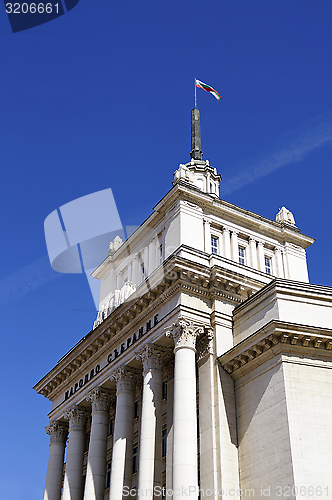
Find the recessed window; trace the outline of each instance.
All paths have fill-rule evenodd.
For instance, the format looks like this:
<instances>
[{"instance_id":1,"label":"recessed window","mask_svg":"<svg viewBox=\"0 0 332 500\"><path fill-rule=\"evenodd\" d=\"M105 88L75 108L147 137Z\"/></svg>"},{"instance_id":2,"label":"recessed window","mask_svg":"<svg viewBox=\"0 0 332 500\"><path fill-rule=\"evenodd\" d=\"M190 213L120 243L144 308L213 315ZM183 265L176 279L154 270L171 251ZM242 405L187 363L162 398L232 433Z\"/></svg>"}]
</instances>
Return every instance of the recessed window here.
<instances>
[{"instance_id":1,"label":"recessed window","mask_svg":"<svg viewBox=\"0 0 332 500\"><path fill-rule=\"evenodd\" d=\"M211 236L211 253L214 254L218 254L218 238L214 236Z\"/></svg>"},{"instance_id":2,"label":"recessed window","mask_svg":"<svg viewBox=\"0 0 332 500\"><path fill-rule=\"evenodd\" d=\"M110 418L109 421L108 436L113 436L114 426L114 419L112 418Z\"/></svg>"},{"instance_id":3,"label":"recessed window","mask_svg":"<svg viewBox=\"0 0 332 500\"><path fill-rule=\"evenodd\" d=\"M144 280L146 276L146 272L144 264L145 263L141 263L141 279Z\"/></svg>"},{"instance_id":4,"label":"recessed window","mask_svg":"<svg viewBox=\"0 0 332 500\"><path fill-rule=\"evenodd\" d=\"M162 244L160 244L158 249L159 263L160 265L163 261L163 249Z\"/></svg>"},{"instance_id":5,"label":"recessed window","mask_svg":"<svg viewBox=\"0 0 332 500\"><path fill-rule=\"evenodd\" d=\"M106 470L105 487L105 488L109 488L110 486L111 469L111 462L108 462L107 465Z\"/></svg>"},{"instance_id":6,"label":"recessed window","mask_svg":"<svg viewBox=\"0 0 332 500\"><path fill-rule=\"evenodd\" d=\"M137 473L138 467L138 447L137 445L133 447L133 455L132 470L132 474Z\"/></svg>"},{"instance_id":7,"label":"recessed window","mask_svg":"<svg viewBox=\"0 0 332 500\"><path fill-rule=\"evenodd\" d=\"M239 260L239 264L244 265L245 265L246 261L245 263L245 249L244 247L240 247L238 248Z\"/></svg>"},{"instance_id":8,"label":"recessed window","mask_svg":"<svg viewBox=\"0 0 332 500\"><path fill-rule=\"evenodd\" d=\"M162 384L162 399L165 400L167 399L167 381L163 381Z\"/></svg>"},{"instance_id":9,"label":"recessed window","mask_svg":"<svg viewBox=\"0 0 332 500\"><path fill-rule=\"evenodd\" d=\"M167 430L165 427L162 431L162 457L166 457L167 447Z\"/></svg>"},{"instance_id":10,"label":"recessed window","mask_svg":"<svg viewBox=\"0 0 332 500\"><path fill-rule=\"evenodd\" d=\"M272 267L271 263L272 259L270 257L266 256L265 257L265 273L270 274L272 274Z\"/></svg>"},{"instance_id":11,"label":"recessed window","mask_svg":"<svg viewBox=\"0 0 332 500\"><path fill-rule=\"evenodd\" d=\"M139 417L139 402L137 401L135 401L134 406L134 419L138 419Z\"/></svg>"}]
</instances>

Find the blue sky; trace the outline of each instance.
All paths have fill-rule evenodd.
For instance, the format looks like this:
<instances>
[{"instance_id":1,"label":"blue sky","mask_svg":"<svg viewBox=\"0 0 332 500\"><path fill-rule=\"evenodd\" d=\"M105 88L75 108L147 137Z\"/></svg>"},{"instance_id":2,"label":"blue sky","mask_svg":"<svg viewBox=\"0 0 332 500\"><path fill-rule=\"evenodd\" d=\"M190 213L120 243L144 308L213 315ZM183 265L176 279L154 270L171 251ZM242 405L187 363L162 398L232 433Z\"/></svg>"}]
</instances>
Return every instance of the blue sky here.
<instances>
[{"instance_id":1,"label":"blue sky","mask_svg":"<svg viewBox=\"0 0 332 500\"><path fill-rule=\"evenodd\" d=\"M332 5L330 1L284 0L223 1L171 0L165 2L146 0L124 0L120 2L81 0L71 12L52 22L25 32L12 34L4 7L0 6L0 89L1 230L2 234L0 280L2 403L0 437L3 452L1 456L0 500L35 500L42 497L47 464L49 439L44 430L51 404L32 390L32 386L90 329L95 318L94 304L84 275L61 275L53 272L48 263L42 222L53 210L74 199L102 189L112 188L123 225L139 225L151 212L152 208L171 187L172 176L179 164L189 160L190 142L190 113L193 106L195 77L214 87L224 98L220 101L198 89L198 106L201 112L202 144L204 155L223 177L220 197L272 219L283 204L293 212L301 231L318 239L307 253L311 283L332 285L331 256L332 239L330 218L332 147Z\"/></svg>"}]
</instances>

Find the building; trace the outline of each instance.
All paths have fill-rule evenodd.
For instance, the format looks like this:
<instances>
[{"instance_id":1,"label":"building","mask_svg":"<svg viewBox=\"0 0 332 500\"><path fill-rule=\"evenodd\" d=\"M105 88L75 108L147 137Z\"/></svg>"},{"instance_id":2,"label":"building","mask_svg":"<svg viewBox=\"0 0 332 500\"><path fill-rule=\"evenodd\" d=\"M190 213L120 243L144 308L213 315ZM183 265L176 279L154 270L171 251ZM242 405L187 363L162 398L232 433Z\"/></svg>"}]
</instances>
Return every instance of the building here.
<instances>
[{"instance_id":1,"label":"building","mask_svg":"<svg viewBox=\"0 0 332 500\"><path fill-rule=\"evenodd\" d=\"M92 275L101 281L100 308L93 330L79 341L35 387L36 391L51 400L50 425L45 429L50 436L50 451L44 500L115 500L138 497L149 499L185 497L214 499L221 498L304 497L325 498L331 490L332 434L330 423L332 416L332 288L309 284L305 249L315 241L296 228L293 215L283 206L274 222L219 198L220 175L202 157L198 109L192 110L192 142L191 161L176 171L172 188L156 206L148 219L124 242L118 238L111 242L109 254ZM68 437L66 464L63 458Z\"/></svg>"}]
</instances>

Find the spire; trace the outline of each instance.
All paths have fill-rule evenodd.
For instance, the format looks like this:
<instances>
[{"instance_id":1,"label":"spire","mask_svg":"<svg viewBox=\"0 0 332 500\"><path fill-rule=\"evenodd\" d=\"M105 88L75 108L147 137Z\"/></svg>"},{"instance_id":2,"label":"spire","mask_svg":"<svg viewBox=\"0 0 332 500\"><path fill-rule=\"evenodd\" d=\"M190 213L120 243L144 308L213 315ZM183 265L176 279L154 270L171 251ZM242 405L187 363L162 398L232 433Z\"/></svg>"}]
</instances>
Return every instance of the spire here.
<instances>
[{"instance_id":1,"label":"spire","mask_svg":"<svg viewBox=\"0 0 332 500\"><path fill-rule=\"evenodd\" d=\"M192 109L191 132L191 150L190 155L192 159L197 160L202 160L203 153L201 150L201 146L200 123L200 116L199 111L196 107Z\"/></svg>"}]
</instances>

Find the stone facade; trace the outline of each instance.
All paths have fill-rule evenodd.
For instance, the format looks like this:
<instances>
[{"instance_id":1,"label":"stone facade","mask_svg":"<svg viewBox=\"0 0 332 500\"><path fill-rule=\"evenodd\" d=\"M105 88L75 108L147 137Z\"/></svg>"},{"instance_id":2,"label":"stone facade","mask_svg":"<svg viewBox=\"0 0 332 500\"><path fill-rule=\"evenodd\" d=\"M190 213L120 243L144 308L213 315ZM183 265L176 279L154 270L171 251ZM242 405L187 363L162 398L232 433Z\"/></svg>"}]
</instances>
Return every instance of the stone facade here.
<instances>
[{"instance_id":1,"label":"stone facade","mask_svg":"<svg viewBox=\"0 0 332 500\"><path fill-rule=\"evenodd\" d=\"M100 308L93 328L34 388L52 402L48 432L52 437L44 500L120 500L130 491L129 497L156 499L188 496L196 499L201 488L200 498L280 497L297 498L307 495L311 498L326 497L332 451L332 436L328 426L332 412L330 393L332 386L332 288L309 284L305 250L314 241L296 227L293 215L283 206L274 222L218 198L220 177L207 161L193 159L176 171L172 188L156 206L151 216L124 242L118 238L110 244L110 252L92 275L101 281ZM69 429L67 462L64 468L64 448Z\"/></svg>"}]
</instances>

